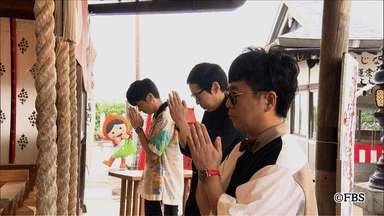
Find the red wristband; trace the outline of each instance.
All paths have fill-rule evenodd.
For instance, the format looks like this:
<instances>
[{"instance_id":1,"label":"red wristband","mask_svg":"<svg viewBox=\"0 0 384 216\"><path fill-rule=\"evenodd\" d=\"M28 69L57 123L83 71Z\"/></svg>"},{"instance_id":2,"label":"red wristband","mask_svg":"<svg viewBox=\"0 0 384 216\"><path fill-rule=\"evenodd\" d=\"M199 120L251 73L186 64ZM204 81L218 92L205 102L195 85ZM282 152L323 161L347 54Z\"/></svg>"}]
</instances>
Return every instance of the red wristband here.
<instances>
[{"instance_id":1,"label":"red wristband","mask_svg":"<svg viewBox=\"0 0 384 216\"><path fill-rule=\"evenodd\" d=\"M206 168L207 169L204 169L200 170L198 176L201 181L206 181L210 176L215 175L219 175L220 177L220 174L219 170L215 170Z\"/></svg>"}]
</instances>

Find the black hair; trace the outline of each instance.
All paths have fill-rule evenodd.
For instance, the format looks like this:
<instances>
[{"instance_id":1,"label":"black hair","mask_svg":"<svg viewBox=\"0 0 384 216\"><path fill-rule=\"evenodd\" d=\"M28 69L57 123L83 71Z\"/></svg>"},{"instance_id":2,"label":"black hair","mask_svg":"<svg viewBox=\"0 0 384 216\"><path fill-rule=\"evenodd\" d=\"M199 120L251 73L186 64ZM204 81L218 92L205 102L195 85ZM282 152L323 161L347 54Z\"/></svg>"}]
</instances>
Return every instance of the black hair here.
<instances>
[{"instance_id":1,"label":"black hair","mask_svg":"<svg viewBox=\"0 0 384 216\"><path fill-rule=\"evenodd\" d=\"M131 105L136 106L138 101L146 101L146 98L149 93L152 93L155 98L160 98L158 89L157 88L153 81L147 78L142 80L138 80L132 83L127 91L126 96L126 97L128 101Z\"/></svg>"},{"instance_id":2,"label":"black hair","mask_svg":"<svg viewBox=\"0 0 384 216\"><path fill-rule=\"evenodd\" d=\"M211 93L212 83L217 82L220 86L221 91L223 92L228 90L228 82L226 74L220 66L216 64L203 62L199 64L195 65L189 74L188 78L187 79L187 84L196 84L202 89L210 93Z\"/></svg>"},{"instance_id":3,"label":"black hair","mask_svg":"<svg viewBox=\"0 0 384 216\"><path fill-rule=\"evenodd\" d=\"M285 118L296 93L298 86L298 82L297 77L299 73L299 68L297 63L293 56L280 46L274 45L267 51L262 48L258 48L250 47L235 59L231 65L229 71L229 83L243 80L244 82L252 88L253 91L261 90L266 91L274 91L278 97L277 98L276 110L278 116Z\"/></svg>"},{"instance_id":4,"label":"black hair","mask_svg":"<svg viewBox=\"0 0 384 216\"><path fill-rule=\"evenodd\" d=\"M113 120L107 124L106 130L107 134L111 131L114 126L114 125L119 124L124 124L124 122L118 119L114 119L116 120Z\"/></svg>"}]
</instances>

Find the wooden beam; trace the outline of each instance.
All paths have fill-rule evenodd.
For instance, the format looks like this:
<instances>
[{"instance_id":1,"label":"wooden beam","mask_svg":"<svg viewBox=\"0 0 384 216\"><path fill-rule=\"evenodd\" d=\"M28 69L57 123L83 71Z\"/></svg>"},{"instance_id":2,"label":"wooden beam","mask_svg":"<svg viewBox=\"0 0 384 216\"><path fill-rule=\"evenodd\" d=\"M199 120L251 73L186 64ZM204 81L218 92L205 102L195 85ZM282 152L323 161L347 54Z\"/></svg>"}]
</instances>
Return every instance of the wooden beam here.
<instances>
[{"instance_id":1,"label":"wooden beam","mask_svg":"<svg viewBox=\"0 0 384 216\"><path fill-rule=\"evenodd\" d=\"M0 5L1 17L17 18L24 19L35 20L34 13L33 14L34 1L30 0L0 0Z\"/></svg>"},{"instance_id":2,"label":"wooden beam","mask_svg":"<svg viewBox=\"0 0 384 216\"><path fill-rule=\"evenodd\" d=\"M29 170L27 169L23 169L25 170L0 170L0 177L1 181L28 181L29 179Z\"/></svg>"},{"instance_id":3,"label":"wooden beam","mask_svg":"<svg viewBox=\"0 0 384 216\"><path fill-rule=\"evenodd\" d=\"M238 8L244 4L245 0L182 0L163 0L161 1L142 1L120 2L114 3L96 4L92 4L93 1L89 1L91 4L88 5L88 10L90 14L135 14L164 13L193 12L206 12L234 10Z\"/></svg>"},{"instance_id":4,"label":"wooden beam","mask_svg":"<svg viewBox=\"0 0 384 216\"><path fill-rule=\"evenodd\" d=\"M336 215L336 203L333 198L336 191L336 173L338 140L338 130L340 87L342 63L343 53L348 51L350 16L351 6L352 2L348 0L324 0L323 25L320 58L319 93L318 126L318 132L316 150L316 192L319 215Z\"/></svg>"}]
</instances>

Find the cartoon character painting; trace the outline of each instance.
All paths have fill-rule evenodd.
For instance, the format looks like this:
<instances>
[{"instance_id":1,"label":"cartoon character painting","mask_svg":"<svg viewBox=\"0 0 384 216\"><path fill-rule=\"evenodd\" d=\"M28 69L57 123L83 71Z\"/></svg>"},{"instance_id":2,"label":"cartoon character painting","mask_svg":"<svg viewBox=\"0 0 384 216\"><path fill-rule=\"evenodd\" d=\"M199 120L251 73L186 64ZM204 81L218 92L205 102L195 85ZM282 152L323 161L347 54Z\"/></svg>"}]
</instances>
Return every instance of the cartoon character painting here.
<instances>
[{"instance_id":1,"label":"cartoon character painting","mask_svg":"<svg viewBox=\"0 0 384 216\"><path fill-rule=\"evenodd\" d=\"M120 115L115 114L111 114L106 117L103 126L103 133L106 138L112 141L113 145L112 154L111 159L103 161L104 164L111 167L113 163L116 158L121 158L120 168L126 168L126 164L125 159L128 155L131 155L137 151L137 149L132 140L132 135L128 128L129 128L129 124L127 119Z\"/></svg>"}]
</instances>

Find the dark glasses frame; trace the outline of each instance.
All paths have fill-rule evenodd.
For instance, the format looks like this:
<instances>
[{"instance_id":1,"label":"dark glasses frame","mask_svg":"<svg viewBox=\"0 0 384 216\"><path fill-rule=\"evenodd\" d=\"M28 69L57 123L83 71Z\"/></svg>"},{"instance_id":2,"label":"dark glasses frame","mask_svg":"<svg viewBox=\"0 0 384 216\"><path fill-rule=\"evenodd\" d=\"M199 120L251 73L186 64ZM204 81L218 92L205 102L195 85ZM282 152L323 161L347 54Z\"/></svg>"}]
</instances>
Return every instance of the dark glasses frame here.
<instances>
[{"instance_id":1,"label":"dark glasses frame","mask_svg":"<svg viewBox=\"0 0 384 216\"><path fill-rule=\"evenodd\" d=\"M228 92L229 96L229 98L228 98L234 107L235 105L236 107L237 101L237 97L243 95L252 93L256 93L264 91L268 91L266 90L256 90L258 91L254 91L248 92L238 93Z\"/></svg>"},{"instance_id":2,"label":"dark glasses frame","mask_svg":"<svg viewBox=\"0 0 384 216\"><path fill-rule=\"evenodd\" d=\"M199 99L200 94L202 94L202 92L206 90L203 89L199 92L191 95L191 98L192 96L195 100L200 101L200 97Z\"/></svg>"}]
</instances>

